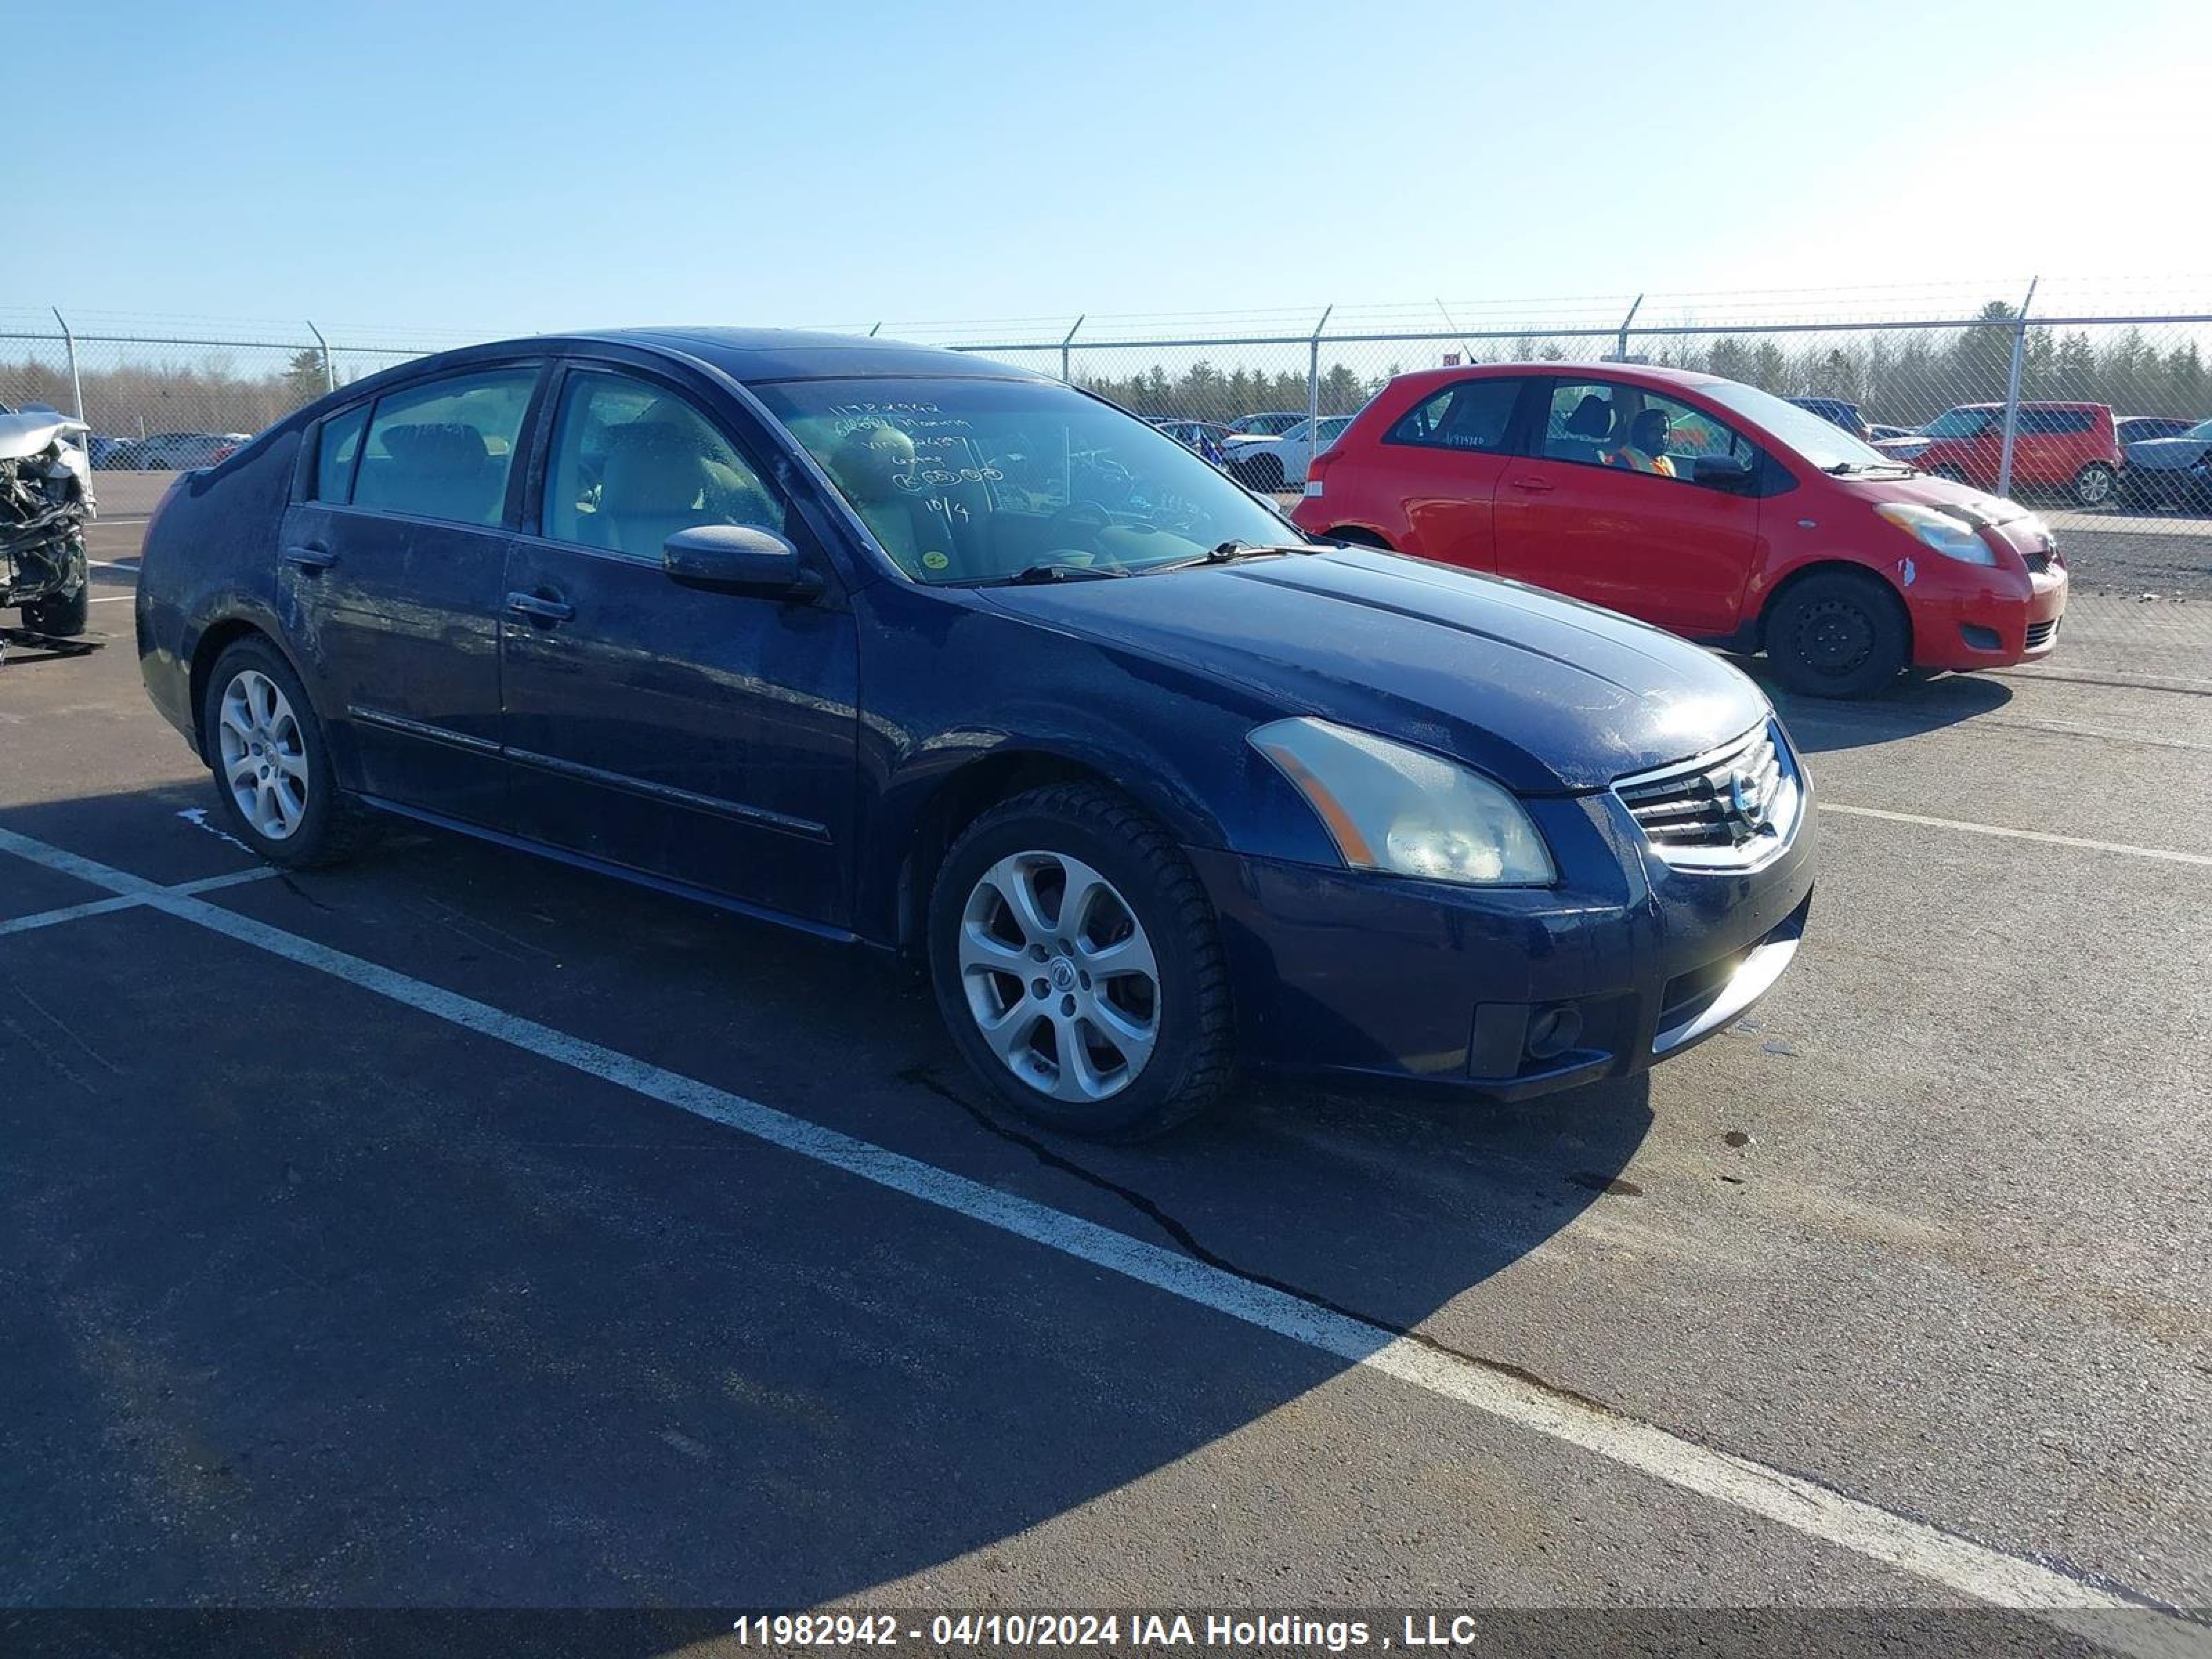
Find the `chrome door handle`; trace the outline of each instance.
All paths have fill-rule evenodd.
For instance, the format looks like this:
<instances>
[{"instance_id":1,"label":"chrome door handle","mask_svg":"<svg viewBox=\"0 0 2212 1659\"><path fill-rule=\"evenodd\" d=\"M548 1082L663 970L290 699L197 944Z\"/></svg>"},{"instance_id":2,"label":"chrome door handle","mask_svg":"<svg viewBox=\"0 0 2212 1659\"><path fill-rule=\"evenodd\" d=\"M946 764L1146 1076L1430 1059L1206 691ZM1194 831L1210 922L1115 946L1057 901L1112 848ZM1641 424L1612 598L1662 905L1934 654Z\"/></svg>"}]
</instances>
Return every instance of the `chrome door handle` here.
<instances>
[{"instance_id":1,"label":"chrome door handle","mask_svg":"<svg viewBox=\"0 0 2212 1659\"><path fill-rule=\"evenodd\" d=\"M509 611L536 620L556 623L569 620L574 615L574 606L561 601L524 592L509 592L506 604Z\"/></svg>"},{"instance_id":2,"label":"chrome door handle","mask_svg":"<svg viewBox=\"0 0 2212 1659\"><path fill-rule=\"evenodd\" d=\"M332 567L337 562L337 556L317 543L286 546L282 552L283 560L310 574L316 574Z\"/></svg>"}]
</instances>

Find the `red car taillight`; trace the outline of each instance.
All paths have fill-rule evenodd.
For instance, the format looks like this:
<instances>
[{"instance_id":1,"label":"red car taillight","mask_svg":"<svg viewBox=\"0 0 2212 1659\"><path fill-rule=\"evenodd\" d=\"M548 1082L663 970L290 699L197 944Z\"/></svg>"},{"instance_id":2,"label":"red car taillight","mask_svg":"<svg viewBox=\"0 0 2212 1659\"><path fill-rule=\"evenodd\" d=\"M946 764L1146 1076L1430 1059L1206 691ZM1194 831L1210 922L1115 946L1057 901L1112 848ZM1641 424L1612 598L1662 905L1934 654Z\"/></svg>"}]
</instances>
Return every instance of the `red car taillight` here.
<instances>
[{"instance_id":1,"label":"red car taillight","mask_svg":"<svg viewBox=\"0 0 2212 1659\"><path fill-rule=\"evenodd\" d=\"M1324 476L1339 458L1337 453L1333 449L1311 457L1308 464L1306 481L1304 494L1309 497L1320 497L1324 494L1323 486Z\"/></svg>"}]
</instances>

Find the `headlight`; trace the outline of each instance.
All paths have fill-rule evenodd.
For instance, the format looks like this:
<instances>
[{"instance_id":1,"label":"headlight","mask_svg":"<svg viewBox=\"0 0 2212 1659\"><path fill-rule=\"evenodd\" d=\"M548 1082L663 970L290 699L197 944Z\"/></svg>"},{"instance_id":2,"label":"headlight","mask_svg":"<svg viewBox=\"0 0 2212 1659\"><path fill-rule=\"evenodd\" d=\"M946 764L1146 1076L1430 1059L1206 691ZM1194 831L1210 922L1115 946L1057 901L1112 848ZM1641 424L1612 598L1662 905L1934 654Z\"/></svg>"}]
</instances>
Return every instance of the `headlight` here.
<instances>
[{"instance_id":1,"label":"headlight","mask_svg":"<svg viewBox=\"0 0 2212 1659\"><path fill-rule=\"evenodd\" d=\"M1968 523L1960 518L1921 504L1910 502L1890 502L1875 507L1876 514L1939 554L1961 562L1993 567L1996 562L1996 554Z\"/></svg>"},{"instance_id":2,"label":"headlight","mask_svg":"<svg viewBox=\"0 0 2212 1659\"><path fill-rule=\"evenodd\" d=\"M1479 885L1550 885L1557 872L1540 833L1515 795L1470 770L1431 754L1316 719L1297 718L1272 723L1251 732L1249 741L1278 768L1320 817L1347 866L1424 878Z\"/></svg>"}]
</instances>

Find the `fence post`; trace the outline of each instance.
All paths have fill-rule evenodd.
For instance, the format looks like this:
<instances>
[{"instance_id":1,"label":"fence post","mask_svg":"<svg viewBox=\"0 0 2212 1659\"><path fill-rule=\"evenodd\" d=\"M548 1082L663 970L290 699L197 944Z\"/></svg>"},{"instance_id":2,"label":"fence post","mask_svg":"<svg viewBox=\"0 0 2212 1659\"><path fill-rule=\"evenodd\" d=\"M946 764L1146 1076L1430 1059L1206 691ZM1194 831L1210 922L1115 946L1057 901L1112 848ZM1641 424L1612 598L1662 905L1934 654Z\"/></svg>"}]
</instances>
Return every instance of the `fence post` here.
<instances>
[{"instance_id":1,"label":"fence post","mask_svg":"<svg viewBox=\"0 0 2212 1659\"><path fill-rule=\"evenodd\" d=\"M2009 496L2029 312L2039 277L2033 277L2016 321L2008 374L2000 463L1996 493L2000 496Z\"/></svg>"},{"instance_id":2,"label":"fence post","mask_svg":"<svg viewBox=\"0 0 2212 1659\"><path fill-rule=\"evenodd\" d=\"M51 307L63 332L72 387L75 416L81 421L85 419L83 395L77 354L73 332L57 307Z\"/></svg>"},{"instance_id":3,"label":"fence post","mask_svg":"<svg viewBox=\"0 0 2212 1659\"><path fill-rule=\"evenodd\" d=\"M1311 460L1319 452L1319 349L1323 329L1333 309L1333 303L1325 308L1310 339L1308 459L1309 473Z\"/></svg>"},{"instance_id":4,"label":"fence post","mask_svg":"<svg viewBox=\"0 0 2212 1659\"><path fill-rule=\"evenodd\" d=\"M1639 292L1621 323L1617 336L1617 360L1626 362L1629 356L1628 344L1630 326L1640 307L1644 295Z\"/></svg>"},{"instance_id":5,"label":"fence post","mask_svg":"<svg viewBox=\"0 0 2212 1659\"><path fill-rule=\"evenodd\" d=\"M1061 346L1062 370L1061 377L1064 384L1072 384L1071 359L1072 343L1085 319L1085 314L1079 314L1064 338Z\"/></svg>"},{"instance_id":6,"label":"fence post","mask_svg":"<svg viewBox=\"0 0 2212 1659\"><path fill-rule=\"evenodd\" d=\"M307 319L307 325L317 341L325 370L326 391L334 392L337 387L334 362L326 341L311 319Z\"/></svg>"}]
</instances>

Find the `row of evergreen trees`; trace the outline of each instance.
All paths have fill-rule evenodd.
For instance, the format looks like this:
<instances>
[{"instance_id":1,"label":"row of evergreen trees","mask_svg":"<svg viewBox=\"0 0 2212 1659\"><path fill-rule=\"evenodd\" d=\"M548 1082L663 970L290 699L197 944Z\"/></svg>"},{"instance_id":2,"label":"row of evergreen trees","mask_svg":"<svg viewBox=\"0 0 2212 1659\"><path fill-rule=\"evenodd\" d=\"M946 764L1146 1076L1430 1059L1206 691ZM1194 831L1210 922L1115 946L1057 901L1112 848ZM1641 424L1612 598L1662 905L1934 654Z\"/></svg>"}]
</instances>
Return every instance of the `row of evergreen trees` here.
<instances>
[{"instance_id":1,"label":"row of evergreen trees","mask_svg":"<svg viewBox=\"0 0 2212 1659\"><path fill-rule=\"evenodd\" d=\"M1785 396L1817 395L1853 400L1873 422L1919 426L1954 404L2003 400L2016 331L2012 308L1995 301L1980 313L1987 325L1950 329L1872 329L1863 331L1737 335L1644 335L1632 341L1634 354L1654 363L1716 374ZM2177 325L2156 338L2138 326L2057 330L2030 325L2023 348L2022 398L2107 403L2122 414L2168 415L2195 420L2212 416L2212 375L2194 332ZM1310 390L1303 367L1278 372L1200 361L1173 374L1161 365L1123 377L1085 373L1078 355L1078 379L1140 414L1229 421L1250 412L1306 409ZM1455 349L1463 361L1471 354L1455 342L1438 341L1426 361L1392 362L1382 373L1364 376L1340 362L1322 374L1319 397L1323 414L1352 413L1405 367L1433 367ZM1611 340L1528 337L1480 343L1471 360L1486 362L1591 362L1612 346Z\"/></svg>"}]
</instances>

